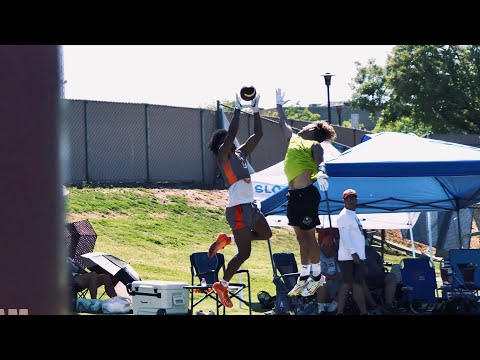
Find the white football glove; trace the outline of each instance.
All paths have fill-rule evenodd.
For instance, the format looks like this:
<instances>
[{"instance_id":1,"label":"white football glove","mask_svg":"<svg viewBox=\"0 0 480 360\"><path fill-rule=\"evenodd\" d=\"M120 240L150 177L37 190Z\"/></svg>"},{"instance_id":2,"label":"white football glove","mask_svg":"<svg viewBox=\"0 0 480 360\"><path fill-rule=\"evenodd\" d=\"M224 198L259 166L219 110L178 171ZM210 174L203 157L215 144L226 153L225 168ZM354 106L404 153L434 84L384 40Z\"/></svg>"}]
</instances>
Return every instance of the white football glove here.
<instances>
[{"instance_id":1,"label":"white football glove","mask_svg":"<svg viewBox=\"0 0 480 360\"><path fill-rule=\"evenodd\" d=\"M289 101L290 100L284 100L284 92L282 95L282 92L280 88L279 88L277 89L276 90L276 104L280 105L284 106L283 105Z\"/></svg>"},{"instance_id":2,"label":"white football glove","mask_svg":"<svg viewBox=\"0 0 480 360\"><path fill-rule=\"evenodd\" d=\"M239 110L242 110L243 106L241 102L241 100L238 94L236 92L236 97L235 108Z\"/></svg>"},{"instance_id":3,"label":"white football glove","mask_svg":"<svg viewBox=\"0 0 480 360\"><path fill-rule=\"evenodd\" d=\"M318 185L320 190L325 192L326 191L328 190L328 175L325 173L324 166L322 166L317 175L317 179Z\"/></svg>"},{"instance_id":4,"label":"white football glove","mask_svg":"<svg viewBox=\"0 0 480 360\"><path fill-rule=\"evenodd\" d=\"M255 114L259 112L259 105L260 95L258 92L256 96L251 102L251 108Z\"/></svg>"}]
</instances>

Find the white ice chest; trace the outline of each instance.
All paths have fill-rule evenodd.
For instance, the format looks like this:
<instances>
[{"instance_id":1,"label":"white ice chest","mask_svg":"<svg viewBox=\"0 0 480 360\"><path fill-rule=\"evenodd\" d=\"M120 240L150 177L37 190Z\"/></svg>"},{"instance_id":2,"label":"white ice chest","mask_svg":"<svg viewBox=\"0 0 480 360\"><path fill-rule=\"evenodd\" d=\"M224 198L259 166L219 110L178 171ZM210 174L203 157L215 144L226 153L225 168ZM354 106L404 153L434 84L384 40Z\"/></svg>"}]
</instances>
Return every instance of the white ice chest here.
<instances>
[{"instance_id":1,"label":"white ice chest","mask_svg":"<svg viewBox=\"0 0 480 360\"><path fill-rule=\"evenodd\" d=\"M183 287L188 285L182 282L161 281L157 280L151 280L147 281L134 281L127 286L129 292L132 296L133 314L138 315L159 315L182 314L188 314L188 290Z\"/></svg>"}]
</instances>

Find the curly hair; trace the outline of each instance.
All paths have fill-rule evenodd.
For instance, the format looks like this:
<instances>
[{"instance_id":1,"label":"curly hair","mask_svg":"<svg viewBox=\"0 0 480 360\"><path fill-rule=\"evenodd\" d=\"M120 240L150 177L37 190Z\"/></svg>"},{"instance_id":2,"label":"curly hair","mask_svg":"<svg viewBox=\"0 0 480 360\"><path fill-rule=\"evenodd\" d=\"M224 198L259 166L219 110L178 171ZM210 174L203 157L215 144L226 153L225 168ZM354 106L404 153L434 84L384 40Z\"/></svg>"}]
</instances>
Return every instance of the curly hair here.
<instances>
[{"instance_id":1,"label":"curly hair","mask_svg":"<svg viewBox=\"0 0 480 360\"><path fill-rule=\"evenodd\" d=\"M218 155L218 152L219 148L222 144L226 136L227 132L227 130L223 129L217 129L212 135L210 140L208 144L208 148L216 155Z\"/></svg>"},{"instance_id":2,"label":"curly hair","mask_svg":"<svg viewBox=\"0 0 480 360\"><path fill-rule=\"evenodd\" d=\"M337 137L336 133L332 125L327 122L328 121L323 120L319 120L312 123L315 126L316 130L315 135L316 133L316 139L319 143L325 140L329 140L333 142Z\"/></svg>"}]
</instances>

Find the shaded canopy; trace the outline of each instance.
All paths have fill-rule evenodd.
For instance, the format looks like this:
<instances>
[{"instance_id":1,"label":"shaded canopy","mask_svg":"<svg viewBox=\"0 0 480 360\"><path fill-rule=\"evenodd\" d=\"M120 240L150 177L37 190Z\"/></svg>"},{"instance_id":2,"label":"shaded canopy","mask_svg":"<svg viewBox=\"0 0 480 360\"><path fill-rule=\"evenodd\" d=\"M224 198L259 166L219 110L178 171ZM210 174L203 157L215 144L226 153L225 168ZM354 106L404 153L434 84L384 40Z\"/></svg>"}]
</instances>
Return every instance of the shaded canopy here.
<instances>
[{"instance_id":1,"label":"shaded canopy","mask_svg":"<svg viewBox=\"0 0 480 360\"><path fill-rule=\"evenodd\" d=\"M321 192L322 199L319 208L319 214L338 214L344 206L340 196L346 188L354 188L358 194L358 203L356 212L360 214L398 212L438 211L445 210L458 210L480 202L480 149L468 146L431 139L422 138L412 134L387 132L367 135L360 144L344 152L336 158L326 162L326 170L329 176L329 193ZM262 201L261 208L265 215L278 214L285 210L287 187Z\"/></svg>"}]
</instances>

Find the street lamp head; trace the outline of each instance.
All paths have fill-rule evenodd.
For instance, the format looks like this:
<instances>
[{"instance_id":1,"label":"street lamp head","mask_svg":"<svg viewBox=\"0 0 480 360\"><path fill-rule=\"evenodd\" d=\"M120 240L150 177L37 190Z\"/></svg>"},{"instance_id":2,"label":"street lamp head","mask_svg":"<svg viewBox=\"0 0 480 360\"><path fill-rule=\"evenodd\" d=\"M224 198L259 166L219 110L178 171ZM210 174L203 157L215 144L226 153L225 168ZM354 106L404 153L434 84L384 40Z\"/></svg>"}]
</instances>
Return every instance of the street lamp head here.
<instances>
[{"instance_id":1,"label":"street lamp head","mask_svg":"<svg viewBox=\"0 0 480 360\"><path fill-rule=\"evenodd\" d=\"M331 82L331 80L332 76L336 76L335 75L327 72L327 73L320 75L324 77L325 83L326 86L330 86Z\"/></svg>"}]
</instances>

